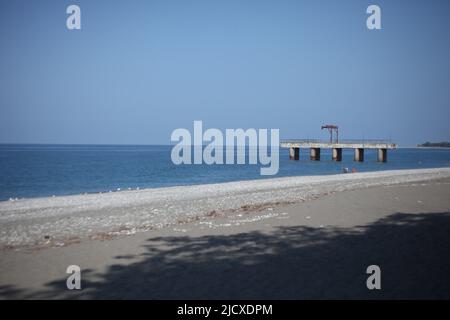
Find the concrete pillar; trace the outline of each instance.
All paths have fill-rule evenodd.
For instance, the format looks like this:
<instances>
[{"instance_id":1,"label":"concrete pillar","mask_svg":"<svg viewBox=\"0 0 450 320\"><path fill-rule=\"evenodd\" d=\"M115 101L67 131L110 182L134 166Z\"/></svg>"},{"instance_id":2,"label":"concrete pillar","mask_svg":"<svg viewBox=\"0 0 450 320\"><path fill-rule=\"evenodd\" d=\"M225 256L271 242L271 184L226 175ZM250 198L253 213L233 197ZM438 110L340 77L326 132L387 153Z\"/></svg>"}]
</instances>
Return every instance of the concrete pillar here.
<instances>
[{"instance_id":1,"label":"concrete pillar","mask_svg":"<svg viewBox=\"0 0 450 320\"><path fill-rule=\"evenodd\" d=\"M387 160L387 149L383 148L379 148L381 149L378 149L378 161L381 162L386 162Z\"/></svg>"},{"instance_id":2,"label":"concrete pillar","mask_svg":"<svg viewBox=\"0 0 450 320\"><path fill-rule=\"evenodd\" d=\"M289 155L291 160L299 160L299 148L296 148L292 147L291 146Z\"/></svg>"},{"instance_id":3,"label":"concrete pillar","mask_svg":"<svg viewBox=\"0 0 450 320\"><path fill-rule=\"evenodd\" d=\"M335 161L342 161L342 148L333 148L332 151L332 160Z\"/></svg>"},{"instance_id":4,"label":"concrete pillar","mask_svg":"<svg viewBox=\"0 0 450 320\"><path fill-rule=\"evenodd\" d=\"M316 161L320 160L320 148L311 148L310 151L310 159L313 160L318 160Z\"/></svg>"},{"instance_id":5,"label":"concrete pillar","mask_svg":"<svg viewBox=\"0 0 450 320\"><path fill-rule=\"evenodd\" d=\"M362 148L355 148L354 151L355 152L354 156L354 160L359 162L363 162L364 160L364 149Z\"/></svg>"}]
</instances>

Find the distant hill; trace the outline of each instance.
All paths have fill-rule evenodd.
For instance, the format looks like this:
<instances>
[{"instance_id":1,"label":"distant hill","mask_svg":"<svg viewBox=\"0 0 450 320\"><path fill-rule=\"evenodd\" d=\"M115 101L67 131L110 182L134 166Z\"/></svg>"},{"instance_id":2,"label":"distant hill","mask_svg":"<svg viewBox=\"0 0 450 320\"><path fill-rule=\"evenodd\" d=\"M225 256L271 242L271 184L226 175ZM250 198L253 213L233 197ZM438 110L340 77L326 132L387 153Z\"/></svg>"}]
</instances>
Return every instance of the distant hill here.
<instances>
[{"instance_id":1,"label":"distant hill","mask_svg":"<svg viewBox=\"0 0 450 320\"><path fill-rule=\"evenodd\" d=\"M439 147L450 148L450 142L438 142L434 143L430 142L424 142L426 143L416 145L419 147Z\"/></svg>"}]
</instances>

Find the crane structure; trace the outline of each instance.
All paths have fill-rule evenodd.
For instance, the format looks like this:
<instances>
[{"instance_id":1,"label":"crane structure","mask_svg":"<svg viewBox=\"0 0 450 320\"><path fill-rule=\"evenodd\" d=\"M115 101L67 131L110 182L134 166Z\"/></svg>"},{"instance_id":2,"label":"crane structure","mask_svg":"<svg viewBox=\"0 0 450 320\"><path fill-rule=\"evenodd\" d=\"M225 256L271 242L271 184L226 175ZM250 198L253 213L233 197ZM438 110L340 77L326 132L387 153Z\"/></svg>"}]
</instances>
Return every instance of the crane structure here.
<instances>
[{"instance_id":1,"label":"crane structure","mask_svg":"<svg viewBox=\"0 0 450 320\"><path fill-rule=\"evenodd\" d=\"M328 130L330 134L330 143L333 143L333 132L334 130L336 134L336 138L335 143L337 143L339 142L338 127L337 125L324 125L320 128L323 130L324 129L328 129Z\"/></svg>"}]
</instances>

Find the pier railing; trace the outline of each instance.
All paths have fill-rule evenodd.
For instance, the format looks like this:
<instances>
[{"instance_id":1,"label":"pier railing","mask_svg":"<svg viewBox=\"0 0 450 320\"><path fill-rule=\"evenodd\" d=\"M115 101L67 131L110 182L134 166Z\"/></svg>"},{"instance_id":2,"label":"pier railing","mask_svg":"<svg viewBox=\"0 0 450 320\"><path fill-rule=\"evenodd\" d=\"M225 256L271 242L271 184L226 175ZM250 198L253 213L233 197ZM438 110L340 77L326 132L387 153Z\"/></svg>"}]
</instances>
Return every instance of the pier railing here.
<instances>
[{"instance_id":1,"label":"pier railing","mask_svg":"<svg viewBox=\"0 0 450 320\"><path fill-rule=\"evenodd\" d=\"M336 144L334 143L345 144L388 144L392 143L390 139L339 139L338 142L334 141L330 142L330 140L322 139L283 139L279 141L281 142L280 143L331 143Z\"/></svg>"}]
</instances>

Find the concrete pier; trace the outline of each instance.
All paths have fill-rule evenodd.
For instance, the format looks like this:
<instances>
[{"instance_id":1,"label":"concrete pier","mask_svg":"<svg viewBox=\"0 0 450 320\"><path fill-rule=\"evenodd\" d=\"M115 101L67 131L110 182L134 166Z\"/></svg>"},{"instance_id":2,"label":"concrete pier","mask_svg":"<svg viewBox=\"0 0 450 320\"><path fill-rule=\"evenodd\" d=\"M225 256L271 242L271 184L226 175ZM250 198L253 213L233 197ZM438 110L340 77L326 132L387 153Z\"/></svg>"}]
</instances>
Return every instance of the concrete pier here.
<instances>
[{"instance_id":1,"label":"concrete pier","mask_svg":"<svg viewBox=\"0 0 450 320\"><path fill-rule=\"evenodd\" d=\"M364 160L364 149L362 148L355 148L354 151L354 160L358 162L363 162Z\"/></svg>"},{"instance_id":2,"label":"concrete pier","mask_svg":"<svg viewBox=\"0 0 450 320\"><path fill-rule=\"evenodd\" d=\"M332 151L332 160L335 161L342 161L342 148L333 148Z\"/></svg>"},{"instance_id":3,"label":"concrete pier","mask_svg":"<svg viewBox=\"0 0 450 320\"><path fill-rule=\"evenodd\" d=\"M290 150L290 159L293 160L299 160L299 152L300 148L291 147Z\"/></svg>"},{"instance_id":4,"label":"concrete pier","mask_svg":"<svg viewBox=\"0 0 450 320\"><path fill-rule=\"evenodd\" d=\"M279 147L286 148L290 148L290 159L299 160L299 148L310 149L310 160L320 160L320 153L321 149L332 149L332 159L335 161L342 161L342 153L343 149L353 149L355 153L354 160L360 162L364 161L364 149L378 149L378 161L383 162L387 162L387 149L397 149L397 144L384 140L339 140L339 142L334 142L306 139L308 140L282 140Z\"/></svg>"},{"instance_id":5,"label":"concrete pier","mask_svg":"<svg viewBox=\"0 0 450 320\"><path fill-rule=\"evenodd\" d=\"M378 149L378 161L381 162L387 162L387 149L383 148L379 148L381 149Z\"/></svg>"},{"instance_id":6,"label":"concrete pier","mask_svg":"<svg viewBox=\"0 0 450 320\"><path fill-rule=\"evenodd\" d=\"M320 148L311 148L310 151L310 159L312 160L316 160L316 161L320 160Z\"/></svg>"}]
</instances>

